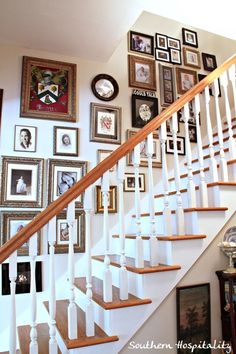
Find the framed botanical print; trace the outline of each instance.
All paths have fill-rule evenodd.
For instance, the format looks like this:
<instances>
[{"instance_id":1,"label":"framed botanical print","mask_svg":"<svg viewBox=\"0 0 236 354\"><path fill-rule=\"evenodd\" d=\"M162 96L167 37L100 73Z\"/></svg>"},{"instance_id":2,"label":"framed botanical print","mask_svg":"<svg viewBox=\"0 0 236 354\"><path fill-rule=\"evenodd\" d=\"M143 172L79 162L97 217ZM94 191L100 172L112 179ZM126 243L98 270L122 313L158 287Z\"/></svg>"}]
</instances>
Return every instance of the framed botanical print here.
<instances>
[{"instance_id":1,"label":"framed botanical print","mask_svg":"<svg viewBox=\"0 0 236 354\"><path fill-rule=\"evenodd\" d=\"M156 33L155 35L156 43L156 47L163 50L167 50L168 48L167 40L167 36L159 33Z\"/></svg>"},{"instance_id":2,"label":"framed botanical print","mask_svg":"<svg viewBox=\"0 0 236 354\"><path fill-rule=\"evenodd\" d=\"M117 186L110 186L108 198L108 213L117 213ZM96 207L95 212L98 213L103 213L104 211L103 203L103 199L102 195L101 186L98 186L97 184L96 189Z\"/></svg>"},{"instance_id":3,"label":"framed botanical print","mask_svg":"<svg viewBox=\"0 0 236 354\"><path fill-rule=\"evenodd\" d=\"M202 58L204 70L208 71L212 71L216 69L217 67L216 56L211 54L203 53L202 54Z\"/></svg>"},{"instance_id":4,"label":"framed botanical print","mask_svg":"<svg viewBox=\"0 0 236 354\"><path fill-rule=\"evenodd\" d=\"M197 34L196 32L189 29L183 28L182 29L182 36L183 44L198 48L198 41Z\"/></svg>"},{"instance_id":5,"label":"framed botanical print","mask_svg":"<svg viewBox=\"0 0 236 354\"><path fill-rule=\"evenodd\" d=\"M87 161L68 160L50 159L48 161L48 171L49 175L48 186L49 184L48 191L48 203L50 203L58 198L64 193L68 190L86 174L87 170ZM76 207L79 208L83 207L83 195L80 195L76 200Z\"/></svg>"},{"instance_id":6,"label":"framed botanical print","mask_svg":"<svg viewBox=\"0 0 236 354\"><path fill-rule=\"evenodd\" d=\"M37 128L32 126L15 125L14 147L14 151L31 152L36 152L37 131Z\"/></svg>"},{"instance_id":7,"label":"framed botanical print","mask_svg":"<svg viewBox=\"0 0 236 354\"><path fill-rule=\"evenodd\" d=\"M112 150L106 150L101 149L97 150L97 164L98 164L109 156L110 156L110 154L114 151ZM116 166L114 166L108 171L113 172L114 172L116 168Z\"/></svg>"},{"instance_id":8,"label":"framed botanical print","mask_svg":"<svg viewBox=\"0 0 236 354\"><path fill-rule=\"evenodd\" d=\"M96 103L91 103L90 127L90 141L106 143L117 144L121 144L121 111L122 113L121 107L110 106Z\"/></svg>"},{"instance_id":9,"label":"framed botanical print","mask_svg":"<svg viewBox=\"0 0 236 354\"><path fill-rule=\"evenodd\" d=\"M152 56L154 55L154 38L153 36L138 32L130 31L128 35L129 49L129 51L135 52L140 54Z\"/></svg>"},{"instance_id":10,"label":"framed botanical print","mask_svg":"<svg viewBox=\"0 0 236 354\"><path fill-rule=\"evenodd\" d=\"M132 97L132 126L137 128L141 128L147 124L147 123L158 115L158 101L156 97L141 97L143 96L133 94Z\"/></svg>"},{"instance_id":11,"label":"framed botanical print","mask_svg":"<svg viewBox=\"0 0 236 354\"><path fill-rule=\"evenodd\" d=\"M134 173L125 173L124 186L124 191L127 192L134 192L135 190L135 177ZM140 173L139 176L139 191L141 192L145 192L145 175L144 173Z\"/></svg>"},{"instance_id":12,"label":"framed botanical print","mask_svg":"<svg viewBox=\"0 0 236 354\"><path fill-rule=\"evenodd\" d=\"M175 90L174 73L174 68L166 65L159 64L159 70L160 86L160 90L161 106L166 107L173 103L175 100Z\"/></svg>"},{"instance_id":13,"label":"framed botanical print","mask_svg":"<svg viewBox=\"0 0 236 354\"><path fill-rule=\"evenodd\" d=\"M54 135L53 139L54 143L54 155L69 156L78 156L78 128L65 127L59 126L54 126Z\"/></svg>"},{"instance_id":14,"label":"framed botanical print","mask_svg":"<svg viewBox=\"0 0 236 354\"><path fill-rule=\"evenodd\" d=\"M68 63L45 59L23 56L22 76L21 101L20 115L23 117L68 121L72 122L76 121L76 99L77 95L76 90L76 64Z\"/></svg>"},{"instance_id":15,"label":"framed botanical print","mask_svg":"<svg viewBox=\"0 0 236 354\"><path fill-rule=\"evenodd\" d=\"M148 58L144 58L139 56L128 55L129 73L129 85L130 87L134 87L141 88L149 90L156 90L156 78L155 61Z\"/></svg>"},{"instance_id":16,"label":"framed botanical print","mask_svg":"<svg viewBox=\"0 0 236 354\"><path fill-rule=\"evenodd\" d=\"M43 184L43 166L44 164L43 159L32 158L12 157L6 156L2 158L2 178L1 199L1 203L3 206L16 207L35 207L35 208L43 206L43 196L42 192Z\"/></svg>"},{"instance_id":17,"label":"framed botanical print","mask_svg":"<svg viewBox=\"0 0 236 354\"><path fill-rule=\"evenodd\" d=\"M197 73L196 71L182 68L176 68L176 74L177 86L177 90L178 94L183 94L185 93L195 85L197 84Z\"/></svg>"},{"instance_id":18,"label":"framed botanical print","mask_svg":"<svg viewBox=\"0 0 236 354\"><path fill-rule=\"evenodd\" d=\"M185 48L184 46L183 51L183 53L184 65L187 66L195 68L201 68L200 53L199 51L193 49Z\"/></svg>"},{"instance_id":19,"label":"framed botanical print","mask_svg":"<svg viewBox=\"0 0 236 354\"><path fill-rule=\"evenodd\" d=\"M183 137L177 137L177 149L178 155L185 155L185 138ZM166 148L166 153L170 154L174 154L174 143L173 136L171 135L167 135Z\"/></svg>"}]
</instances>

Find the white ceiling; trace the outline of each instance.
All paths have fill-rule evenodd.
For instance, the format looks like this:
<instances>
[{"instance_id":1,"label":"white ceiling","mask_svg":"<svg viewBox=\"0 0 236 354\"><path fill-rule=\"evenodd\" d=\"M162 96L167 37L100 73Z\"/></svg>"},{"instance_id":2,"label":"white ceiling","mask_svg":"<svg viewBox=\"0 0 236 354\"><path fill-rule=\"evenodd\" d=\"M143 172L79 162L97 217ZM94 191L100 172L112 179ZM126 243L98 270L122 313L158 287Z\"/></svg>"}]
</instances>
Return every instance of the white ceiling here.
<instances>
[{"instance_id":1,"label":"white ceiling","mask_svg":"<svg viewBox=\"0 0 236 354\"><path fill-rule=\"evenodd\" d=\"M236 6L236 0L224 0L224 2L217 0L197 0L193 1L181 0L0 0L0 43L7 44L48 51L95 61L107 61L123 37L129 30L143 11L146 11L176 20L185 24L204 29L235 40L236 36L235 20Z\"/></svg>"}]
</instances>

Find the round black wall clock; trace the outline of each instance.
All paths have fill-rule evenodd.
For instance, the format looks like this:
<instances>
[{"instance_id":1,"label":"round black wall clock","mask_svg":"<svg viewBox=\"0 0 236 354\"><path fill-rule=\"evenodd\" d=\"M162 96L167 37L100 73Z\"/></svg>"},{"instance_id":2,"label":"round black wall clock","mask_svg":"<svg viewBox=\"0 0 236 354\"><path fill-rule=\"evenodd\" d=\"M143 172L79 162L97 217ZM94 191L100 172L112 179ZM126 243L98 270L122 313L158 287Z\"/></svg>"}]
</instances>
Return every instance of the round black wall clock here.
<instances>
[{"instance_id":1,"label":"round black wall clock","mask_svg":"<svg viewBox=\"0 0 236 354\"><path fill-rule=\"evenodd\" d=\"M94 94L97 98L104 101L108 101L112 100L117 96L119 91L119 87L115 79L109 75L105 74L99 74L92 80L91 87Z\"/></svg>"}]
</instances>

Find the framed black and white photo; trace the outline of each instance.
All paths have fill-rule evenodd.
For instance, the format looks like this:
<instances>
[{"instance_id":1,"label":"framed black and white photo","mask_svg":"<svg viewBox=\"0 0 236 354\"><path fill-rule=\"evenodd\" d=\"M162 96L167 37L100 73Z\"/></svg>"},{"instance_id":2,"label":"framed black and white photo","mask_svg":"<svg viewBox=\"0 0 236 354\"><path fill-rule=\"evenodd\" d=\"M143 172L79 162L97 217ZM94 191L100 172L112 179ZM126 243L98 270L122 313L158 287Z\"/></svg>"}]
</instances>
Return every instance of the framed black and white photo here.
<instances>
[{"instance_id":1,"label":"framed black and white photo","mask_svg":"<svg viewBox=\"0 0 236 354\"><path fill-rule=\"evenodd\" d=\"M158 99L155 97L141 97L143 96L133 94L132 97L132 127L141 128L147 124L147 123L158 115Z\"/></svg>"},{"instance_id":2,"label":"framed black and white photo","mask_svg":"<svg viewBox=\"0 0 236 354\"><path fill-rule=\"evenodd\" d=\"M37 132L37 128L32 126L15 125L14 147L14 151L31 152L36 152Z\"/></svg>"},{"instance_id":3,"label":"framed black and white photo","mask_svg":"<svg viewBox=\"0 0 236 354\"><path fill-rule=\"evenodd\" d=\"M142 54L142 55L146 55L153 56L154 54L154 36L138 32L130 31L128 35L129 48L129 52L130 51Z\"/></svg>"},{"instance_id":4,"label":"framed black and white photo","mask_svg":"<svg viewBox=\"0 0 236 354\"><path fill-rule=\"evenodd\" d=\"M156 91L156 76L155 61L149 58L145 58L140 56L129 55L128 57L129 73L129 86L144 89Z\"/></svg>"},{"instance_id":5,"label":"framed black and white photo","mask_svg":"<svg viewBox=\"0 0 236 354\"><path fill-rule=\"evenodd\" d=\"M183 44L198 48L198 41L197 34L196 32L189 29L183 28L182 29L182 36Z\"/></svg>"},{"instance_id":6,"label":"framed black and white photo","mask_svg":"<svg viewBox=\"0 0 236 354\"><path fill-rule=\"evenodd\" d=\"M158 61L170 62L170 55L169 51L167 51L156 48L155 55L155 59Z\"/></svg>"},{"instance_id":7,"label":"framed black and white photo","mask_svg":"<svg viewBox=\"0 0 236 354\"><path fill-rule=\"evenodd\" d=\"M189 101L188 103L189 109L189 118L188 123L192 125L196 126L196 117L193 105L193 101ZM184 120L183 109L182 109L177 112L178 123L184 123ZM200 113L199 116L199 125L201 125Z\"/></svg>"},{"instance_id":8,"label":"framed black and white photo","mask_svg":"<svg viewBox=\"0 0 236 354\"><path fill-rule=\"evenodd\" d=\"M187 66L195 68L201 68L200 53L200 52L194 49L185 48L184 46L183 51L183 53L184 65Z\"/></svg>"},{"instance_id":9,"label":"framed black and white photo","mask_svg":"<svg viewBox=\"0 0 236 354\"><path fill-rule=\"evenodd\" d=\"M189 137L190 142L195 143L197 143L197 130L196 125L190 125L189 123L188 127Z\"/></svg>"},{"instance_id":10,"label":"framed black and white photo","mask_svg":"<svg viewBox=\"0 0 236 354\"><path fill-rule=\"evenodd\" d=\"M64 127L58 126L54 126L54 140L53 138L54 144L54 155L69 156L78 156L78 128Z\"/></svg>"},{"instance_id":11,"label":"framed black and white photo","mask_svg":"<svg viewBox=\"0 0 236 354\"><path fill-rule=\"evenodd\" d=\"M181 51L176 49L170 48L170 62L173 64L177 64L181 65L182 62L181 57Z\"/></svg>"},{"instance_id":12,"label":"framed black and white photo","mask_svg":"<svg viewBox=\"0 0 236 354\"><path fill-rule=\"evenodd\" d=\"M173 103L175 100L175 88L174 75L174 71L173 67L165 65L163 65L159 63L159 72L160 86L160 90L161 106L166 107Z\"/></svg>"},{"instance_id":13,"label":"framed black and white photo","mask_svg":"<svg viewBox=\"0 0 236 354\"><path fill-rule=\"evenodd\" d=\"M179 155L185 155L185 138L183 137L177 137L177 151ZM174 154L174 141L172 136L168 135L167 136L166 149L166 153L170 154Z\"/></svg>"},{"instance_id":14,"label":"framed black and white photo","mask_svg":"<svg viewBox=\"0 0 236 354\"><path fill-rule=\"evenodd\" d=\"M163 50L167 50L168 48L167 40L167 36L159 33L156 33L155 36L156 43L156 47Z\"/></svg>"},{"instance_id":15,"label":"framed black and white photo","mask_svg":"<svg viewBox=\"0 0 236 354\"><path fill-rule=\"evenodd\" d=\"M32 158L12 157L6 156L2 158L2 175L1 198L1 203L3 206L16 207L42 207L43 197L42 191L43 185L43 166L44 164L43 159Z\"/></svg>"},{"instance_id":16,"label":"framed black and white photo","mask_svg":"<svg viewBox=\"0 0 236 354\"><path fill-rule=\"evenodd\" d=\"M135 190L135 177L134 173L125 173L124 186L124 191L127 192L134 192ZM145 175L144 173L140 173L139 176L139 191L141 192L145 192Z\"/></svg>"},{"instance_id":17,"label":"framed black and white photo","mask_svg":"<svg viewBox=\"0 0 236 354\"><path fill-rule=\"evenodd\" d=\"M175 38L169 37L168 36L167 41L168 48L172 48L178 50L180 50L181 49L180 40Z\"/></svg>"},{"instance_id":18,"label":"framed black and white photo","mask_svg":"<svg viewBox=\"0 0 236 354\"><path fill-rule=\"evenodd\" d=\"M208 71L212 71L216 69L217 67L216 56L211 54L203 53L202 52L202 56L203 66L204 70Z\"/></svg>"}]
</instances>

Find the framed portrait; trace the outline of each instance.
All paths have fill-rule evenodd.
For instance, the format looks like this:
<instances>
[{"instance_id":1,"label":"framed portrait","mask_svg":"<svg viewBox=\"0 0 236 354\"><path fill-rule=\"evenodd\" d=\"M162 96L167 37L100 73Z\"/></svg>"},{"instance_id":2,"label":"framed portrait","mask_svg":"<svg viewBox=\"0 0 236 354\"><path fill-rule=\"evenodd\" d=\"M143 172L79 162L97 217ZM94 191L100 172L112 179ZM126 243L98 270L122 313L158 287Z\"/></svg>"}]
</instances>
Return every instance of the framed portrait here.
<instances>
[{"instance_id":1,"label":"framed portrait","mask_svg":"<svg viewBox=\"0 0 236 354\"><path fill-rule=\"evenodd\" d=\"M184 65L187 66L195 68L201 68L200 56L200 52L196 50L183 47L183 53Z\"/></svg>"},{"instance_id":2,"label":"framed portrait","mask_svg":"<svg viewBox=\"0 0 236 354\"><path fill-rule=\"evenodd\" d=\"M76 86L76 64L68 63L45 59L24 56L23 59L22 74L21 97L21 101L20 114L22 117L46 119L76 122L76 99L77 95Z\"/></svg>"},{"instance_id":3,"label":"framed portrait","mask_svg":"<svg viewBox=\"0 0 236 354\"><path fill-rule=\"evenodd\" d=\"M190 142L193 143L197 143L197 130L196 125L190 125L189 123L188 127L189 137Z\"/></svg>"},{"instance_id":4,"label":"framed portrait","mask_svg":"<svg viewBox=\"0 0 236 354\"><path fill-rule=\"evenodd\" d=\"M48 188L48 202L49 204L53 201L57 199L64 193L68 190L84 176L87 172L87 161L70 160L48 159L48 173L49 177L48 182L49 187ZM79 208L83 207L83 194L76 199L76 208Z\"/></svg>"},{"instance_id":5,"label":"framed portrait","mask_svg":"<svg viewBox=\"0 0 236 354\"><path fill-rule=\"evenodd\" d=\"M37 132L37 128L32 126L15 125L14 147L14 151L31 152L36 152Z\"/></svg>"},{"instance_id":6,"label":"framed portrait","mask_svg":"<svg viewBox=\"0 0 236 354\"><path fill-rule=\"evenodd\" d=\"M149 35L137 32L131 31L128 34L129 51L138 53L146 55L153 56L154 54L154 36Z\"/></svg>"},{"instance_id":7,"label":"framed portrait","mask_svg":"<svg viewBox=\"0 0 236 354\"><path fill-rule=\"evenodd\" d=\"M160 143L159 136L157 133L153 133L153 150L154 152L152 158L152 167L160 168L162 167L161 148ZM146 140L144 140L144 141L140 143L140 167L147 167L148 165L148 159L146 149ZM132 152L127 155L127 165L132 166L133 166L133 154ZM127 132L127 140L131 137L136 134L137 131L128 129Z\"/></svg>"},{"instance_id":8,"label":"framed portrait","mask_svg":"<svg viewBox=\"0 0 236 354\"><path fill-rule=\"evenodd\" d=\"M31 267L30 262L18 262L17 265L16 289L15 293L18 294L26 293L30 293L31 277ZM2 266L2 295L10 295L10 290L9 267L9 263L3 263ZM37 261L35 265L35 280L36 292L42 292L42 262Z\"/></svg>"},{"instance_id":9,"label":"framed portrait","mask_svg":"<svg viewBox=\"0 0 236 354\"><path fill-rule=\"evenodd\" d=\"M156 47L163 50L167 50L168 49L167 36L159 33L156 33L155 36L156 43Z\"/></svg>"},{"instance_id":10,"label":"framed portrait","mask_svg":"<svg viewBox=\"0 0 236 354\"><path fill-rule=\"evenodd\" d=\"M183 44L198 48L198 42L197 33L194 31L184 28L182 28L182 38Z\"/></svg>"},{"instance_id":11,"label":"framed portrait","mask_svg":"<svg viewBox=\"0 0 236 354\"><path fill-rule=\"evenodd\" d=\"M108 200L108 213L117 213L117 186L110 186ZM96 194L95 198L96 200L96 204L95 213L103 213L104 211L102 193L101 188L102 187L97 185L95 190Z\"/></svg>"},{"instance_id":12,"label":"framed portrait","mask_svg":"<svg viewBox=\"0 0 236 354\"><path fill-rule=\"evenodd\" d=\"M213 83L209 85L209 94L212 96L214 96L213 92L214 93ZM202 74L198 74L198 80L199 82L204 79L207 75ZM221 90L219 77L218 79L218 97L221 97Z\"/></svg>"},{"instance_id":13,"label":"framed portrait","mask_svg":"<svg viewBox=\"0 0 236 354\"><path fill-rule=\"evenodd\" d=\"M30 211L24 212L26 211L2 211L1 214L1 246L5 243L25 226L38 214L38 212ZM17 255L20 256L28 256L29 254L29 241L28 241L20 247L17 251ZM40 255L41 251L41 229L37 234L37 254Z\"/></svg>"},{"instance_id":14,"label":"framed portrait","mask_svg":"<svg viewBox=\"0 0 236 354\"><path fill-rule=\"evenodd\" d=\"M91 88L93 92L94 95L99 99L103 101L110 101L112 100L118 95L119 91L119 87L117 82L112 76L105 74L100 74L96 76L95 77L91 83Z\"/></svg>"},{"instance_id":15,"label":"framed portrait","mask_svg":"<svg viewBox=\"0 0 236 354\"><path fill-rule=\"evenodd\" d=\"M2 109L3 95L3 89L0 89L0 133L1 131L1 123Z\"/></svg>"},{"instance_id":16,"label":"framed portrait","mask_svg":"<svg viewBox=\"0 0 236 354\"><path fill-rule=\"evenodd\" d=\"M135 190L135 177L134 173L125 173L124 186L124 191L127 192L134 192ZM144 173L140 173L139 176L139 191L141 192L145 192L145 175Z\"/></svg>"},{"instance_id":17,"label":"framed portrait","mask_svg":"<svg viewBox=\"0 0 236 354\"><path fill-rule=\"evenodd\" d=\"M143 96L133 94L132 97L132 127L141 128L147 124L147 123L158 115L158 99L155 97L141 97Z\"/></svg>"},{"instance_id":18,"label":"framed portrait","mask_svg":"<svg viewBox=\"0 0 236 354\"><path fill-rule=\"evenodd\" d=\"M156 78L155 61L151 59L147 58L143 58L139 56L130 55L128 56L129 72L129 85L130 87L134 87L141 88L149 90L156 90Z\"/></svg>"},{"instance_id":19,"label":"framed portrait","mask_svg":"<svg viewBox=\"0 0 236 354\"><path fill-rule=\"evenodd\" d=\"M208 71L212 71L216 69L217 67L216 56L211 54L203 53L202 52L202 56L203 66L204 70Z\"/></svg>"},{"instance_id":20,"label":"framed portrait","mask_svg":"<svg viewBox=\"0 0 236 354\"><path fill-rule=\"evenodd\" d=\"M70 156L78 156L78 128L64 127L58 126L54 126L54 134L53 139L54 145L53 149L54 151L53 155Z\"/></svg>"},{"instance_id":21,"label":"framed portrait","mask_svg":"<svg viewBox=\"0 0 236 354\"><path fill-rule=\"evenodd\" d=\"M170 48L170 62L173 64L177 64L181 65L182 61L181 60L181 51L173 48Z\"/></svg>"},{"instance_id":22,"label":"framed portrait","mask_svg":"<svg viewBox=\"0 0 236 354\"><path fill-rule=\"evenodd\" d=\"M69 245L69 226L66 217L66 212L63 212L58 215L57 214L56 223L56 234L55 253L57 254L68 253ZM83 210L75 210L75 222L74 245L74 252L76 253L80 253L85 252L85 214Z\"/></svg>"},{"instance_id":23,"label":"framed portrait","mask_svg":"<svg viewBox=\"0 0 236 354\"><path fill-rule=\"evenodd\" d=\"M106 150L101 149L97 150L97 164L98 164L109 156L110 156L110 154L114 151L112 150ZM113 172L114 172L116 168L116 166L113 167L108 171Z\"/></svg>"},{"instance_id":24,"label":"framed portrait","mask_svg":"<svg viewBox=\"0 0 236 354\"><path fill-rule=\"evenodd\" d=\"M157 48L155 52L155 59L158 61L170 62L170 55L169 51L162 50Z\"/></svg>"},{"instance_id":25,"label":"framed portrait","mask_svg":"<svg viewBox=\"0 0 236 354\"><path fill-rule=\"evenodd\" d=\"M185 93L195 85L196 85L197 81L197 73L196 71L183 68L176 68L176 74L177 86L177 90L178 94L183 94Z\"/></svg>"},{"instance_id":26,"label":"framed portrait","mask_svg":"<svg viewBox=\"0 0 236 354\"><path fill-rule=\"evenodd\" d=\"M43 159L33 158L11 157L6 156L2 158L2 175L1 198L1 203L3 206L14 207L32 207L39 208L43 206L43 190L42 192L43 184L43 167L44 163Z\"/></svg>"},{"instance_id":27,"label":"framed portrait","mask_svg":"<svg viewBox=\"0 0 236 354\"><path fill-rule=\"evenodd\" d=\"M160 88L160 92L161 106L166 107L173 103L175 100L175 90L174 73L174 68L166 65L163 65L159 63L159 70Z\"/></svg>"},{"instance_id":28,"label":"framed portrait","mask_svg":"<svg viewBox=\"0 0 236 354\"><path fill-rule=\"evenodd\" d=\"M185 138L183 137L177 137L177 149L178 155L185 155ZM167 135L166 148L166 153L170 154L174 154L174 141L172 135Z\"/></svg>"},{"instance_id":29,"label":"framed portrait","mask_svg":"<svg viewBox=\"0 0 236 354\"><path fill-rule=\"evenodd\" d=\"M168 36L167 41L168 48L172 48L178 50L182 49L181 48L180 40L175 38L169 37Z\"/></svg>"},{"instance_id":30,"label":"framed portrait","mask_svg":"<svg viewBox=\"0 0 236 354\"><path fill-rule=\"evenodd\" d=\"M121 144L121 114L122 110L121 107L110 106L96 103L91 103L90 126L90 141L114 144Z\"/></svg>"},{"instance_id":31,"label":"framed portrait","mask_svg":"<svg viewBox=\"0 0 236 354\"><path fill-rule=\"evenodd\" d=\"M177 303L177 342L182 344L182 346L178 348L177 353L182 354L186 353L186 349L184 349L184 345L191 343L192 345L196 344L199 345L199 343L203 342L210 345L211 343L210 303L210 286L209 282L204 284L200 284L182 287L177 287L176 299ZM204 353L209 354L211 353L211 347L203 349Z\"/></svg>"}]
</instances>

